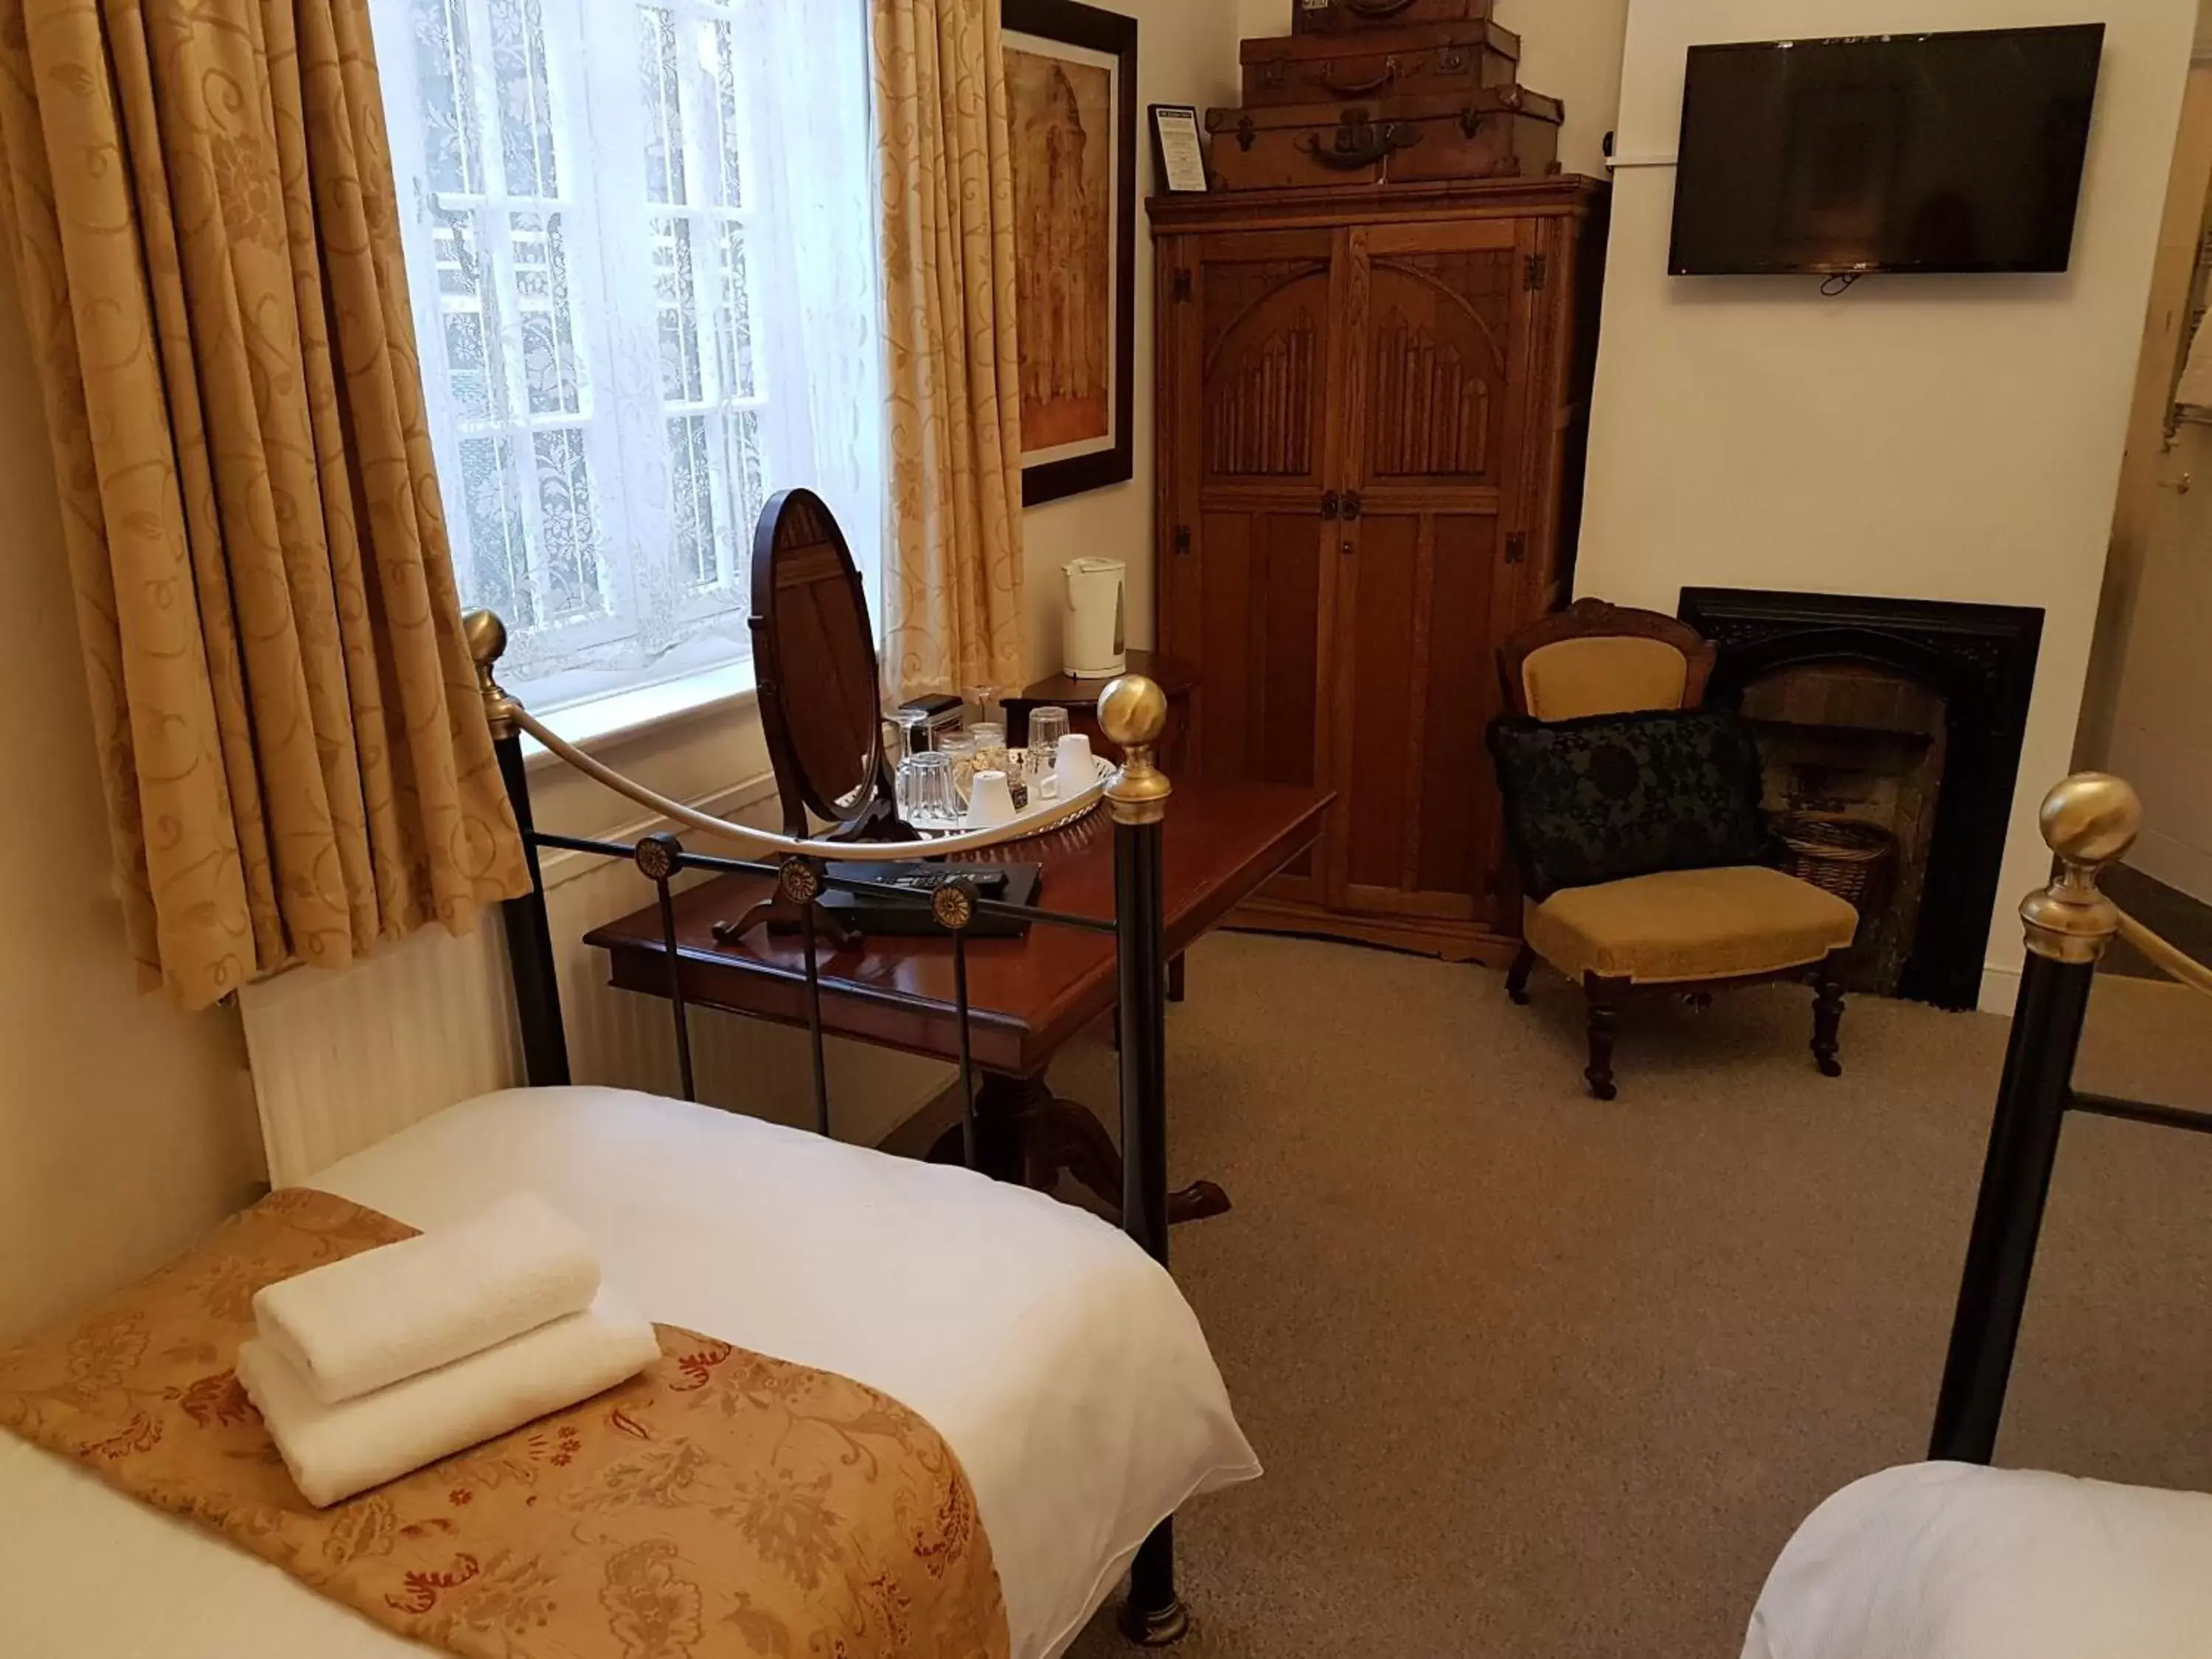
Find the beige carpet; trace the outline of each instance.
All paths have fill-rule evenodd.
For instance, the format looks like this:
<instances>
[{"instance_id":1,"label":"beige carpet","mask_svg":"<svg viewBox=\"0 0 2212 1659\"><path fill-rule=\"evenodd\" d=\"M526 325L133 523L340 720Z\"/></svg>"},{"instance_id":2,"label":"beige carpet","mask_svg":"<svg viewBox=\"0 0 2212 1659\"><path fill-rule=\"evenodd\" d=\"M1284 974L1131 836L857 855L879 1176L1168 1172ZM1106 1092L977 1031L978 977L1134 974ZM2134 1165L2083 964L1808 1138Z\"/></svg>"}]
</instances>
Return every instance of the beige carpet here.
<instances>
[{"instance_id":1,"label":"beige carpet","mask_svg":"<svg viewBox=\"0 0 2212 1659\"><path fill-rule=\"evenodd\" d=\"M1702 1015L1674 1003L1642 1004L1624 1022L1620 1101L1602 1106L1580 1091L1579 997L1540 973L1534 1008L1510 1008L1497 973L1319 943L1226 935L1192 957L1190 1002L1170 1015L1176 1175L1221 1180L1237 1200L1231 1215L1176 1231L1175 1268L1209 1334L1267 1477L1189 1506L1180 1525L1184 1588L1199 1622L1186 1659L1373 1655L1729 1659L1773 1555L1808 1509L1855 1476L1923 1455L2007 1025L1900 1003L1854 1003L1844 1028L1846 1078L1828 1082L1810 1066L1806 994L1778 988L1726 996ZM2002 1457L2122 1480L2212 1486L2212 1138L2087 1119L2069 1127ZM2102 981L2081 1084L2212 1108L2212 1006L2162 984ZM1054 1081L1094 1103L1113 1099L1111 1054L1087 1047L1067 1056ZM1103 1614L1073 1650L1085 1659L1125 1651Z\"/></svg>"}]
</instances>

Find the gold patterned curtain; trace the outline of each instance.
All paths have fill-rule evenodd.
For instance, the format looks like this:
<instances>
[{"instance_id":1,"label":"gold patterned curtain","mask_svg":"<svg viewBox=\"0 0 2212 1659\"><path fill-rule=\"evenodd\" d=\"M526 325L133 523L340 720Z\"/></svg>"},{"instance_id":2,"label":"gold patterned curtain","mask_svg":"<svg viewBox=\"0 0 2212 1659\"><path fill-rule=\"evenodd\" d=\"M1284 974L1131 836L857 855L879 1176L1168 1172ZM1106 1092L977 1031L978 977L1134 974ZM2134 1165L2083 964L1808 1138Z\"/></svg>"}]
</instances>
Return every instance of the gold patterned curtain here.
<instances>
[{"instance_id":1,"label":"gold patterned curtain","mask_svg":"<svg viewBox=\"0 0 2212 1659\"><path fill-rule=\"evenodd\" d=\"M364 0L0 0L0 205L42 380L126 922L137 959L191 1007L294 961L340 966L434 918L456 932L527 881L465 644L425 420L376 70Z\"/></svg>"},{"instance_id":2,"label":"gold patterned curtain","mask_svg":"<svg viewBox=\"0 0 2212 1659\"><path fill-rule=\"evenodd\" d=\"M874 46L884 197L884 252L890 416L891 543L886 580L890 613L886 668L901 694L985 684L1015 691L1024 683L1019 362L1015 321L1014 198L998 0L874 0Z\"/></svg>"}]
</instances>

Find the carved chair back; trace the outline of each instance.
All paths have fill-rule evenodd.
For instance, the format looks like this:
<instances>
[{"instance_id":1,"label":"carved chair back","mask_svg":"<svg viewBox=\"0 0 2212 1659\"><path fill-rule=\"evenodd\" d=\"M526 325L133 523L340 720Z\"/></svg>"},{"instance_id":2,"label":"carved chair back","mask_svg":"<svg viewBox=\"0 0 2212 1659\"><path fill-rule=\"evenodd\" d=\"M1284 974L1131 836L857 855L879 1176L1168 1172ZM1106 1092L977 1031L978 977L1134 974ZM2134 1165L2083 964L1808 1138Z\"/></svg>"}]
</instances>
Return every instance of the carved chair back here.
<instances>
[{"instance_id":1,"label":"carved chair back","mask_svg":"<svg viewBox=\"0 0 2212 1659\"><path fill-rule=\"evenodd\" d=\"M1513 713L1550 722L1601 714L1700 707L1717 659L1717 650L1686 624L1661 613L1583 598L1568 610L1540 619L1511 636L1498 649L1505 704Z\"/></svg>"}]
</instances>

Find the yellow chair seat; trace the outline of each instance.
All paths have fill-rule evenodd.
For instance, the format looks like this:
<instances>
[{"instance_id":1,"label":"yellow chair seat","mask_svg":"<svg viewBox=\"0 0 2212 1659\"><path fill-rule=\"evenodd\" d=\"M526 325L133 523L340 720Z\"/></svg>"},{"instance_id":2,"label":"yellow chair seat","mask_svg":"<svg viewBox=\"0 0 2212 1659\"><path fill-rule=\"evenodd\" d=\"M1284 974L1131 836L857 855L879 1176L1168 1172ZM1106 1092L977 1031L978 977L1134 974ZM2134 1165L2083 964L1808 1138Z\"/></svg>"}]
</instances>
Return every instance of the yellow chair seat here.
<instances>
[{"instance_id":1,"label":"yellow chair seat","mask_svg":"<svg viewBox=\"0 0 2212 1659\"><path fill-rule=\"evenodd\" d=\"M1860 918L1849 902L1792 876L1761 866L1667 872L1557 892L1543 902L1528 901L1523 915L1527 944L1539 957L1578 980L1587 974L1661 984L1772 973L1812 963L1852 944Z\"/></svg>"}]
</instances>

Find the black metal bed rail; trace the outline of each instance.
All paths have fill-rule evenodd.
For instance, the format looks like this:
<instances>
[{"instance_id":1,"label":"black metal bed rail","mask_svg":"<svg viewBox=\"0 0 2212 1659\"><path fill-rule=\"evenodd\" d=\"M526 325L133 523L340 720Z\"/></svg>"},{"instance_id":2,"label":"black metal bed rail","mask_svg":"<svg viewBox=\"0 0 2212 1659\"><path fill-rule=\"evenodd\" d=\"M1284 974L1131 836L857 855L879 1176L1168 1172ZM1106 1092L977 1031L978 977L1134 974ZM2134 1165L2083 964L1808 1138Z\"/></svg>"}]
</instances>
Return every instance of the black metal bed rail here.
<instances>
[{"instance_id":1,"label":"black metal bed rail","mask_svg":"<svg viewBox=\"0 0 2212 1659\"><path fill-rule=\"evenodd\" d=\"M2102 871L2128 851L2140 832L2143 811L2135 791L2118 778L2092 773L2068 778L2046 797L2040 815L2042 830L2059 864L2057 877L2021 906L2027 949L1962 1277L1930 1443L1929 1458L1987 1464L1994 1453L2065 1116L2076 1112L2199 1133L2212 1133L2212 1113L2075 1091L2072 1082L2097 966L2111 940L2122 932L2163 945L2124 915L2098 887ZM2165 945L2160 965L2199 989L2212 982L2212 973Z\"/></svg>"},{"instance_id":2,"label":"black metal bed rail","mask_svg":"<svg viewBox=\"0 0 2212 1659\"><path fill-rule=\"evenodd\" d=\"M829 861L888 862L976 851L1022 832L961 835L937 843L804 842L715 818L640 785L562 740L496 684L495 668L507 639L497 617L477 611L465 620L498 763L523 840L531 883L529 892L501 904L522 1032L526 1079L533 1086L562 1086L571 1079L540 853L553 849L630 861L654 886L683 1095L696 1098L696 1083L673 882L688 871L767 876L775 880L781 914L801 934L817 1132L830 1130L823 1016L819 895L828 890L862 890L928 908L951 944L964 1162L976 1167L978 1142L968 966L969 935L976 919L992 915L1113 936L1117 960L1124 1231L1164 1267L1169 1251L1164 1046L1168 964L1162 880L1162 827L1172 787L1152 759L1168 714L1160 687L1139 675L1110 682L1098 700L1100 729L1124 753L1121 767L1104 788L1104 807L1113 820L1116 907L1111 920L985 900L971 882L955 879L925 895L829 873ZM692 853L673 832L624 842L538 830L533 820L523 741L526 732L573 769L668 821L771 851L771 859L738 859ZM1188 1632L1189 1616L1176 1591L1171 1519L1148 1537L1133 1560L1122 1629L1142 1645L1170 1644Z\"/></svg>"}]
</instances>

